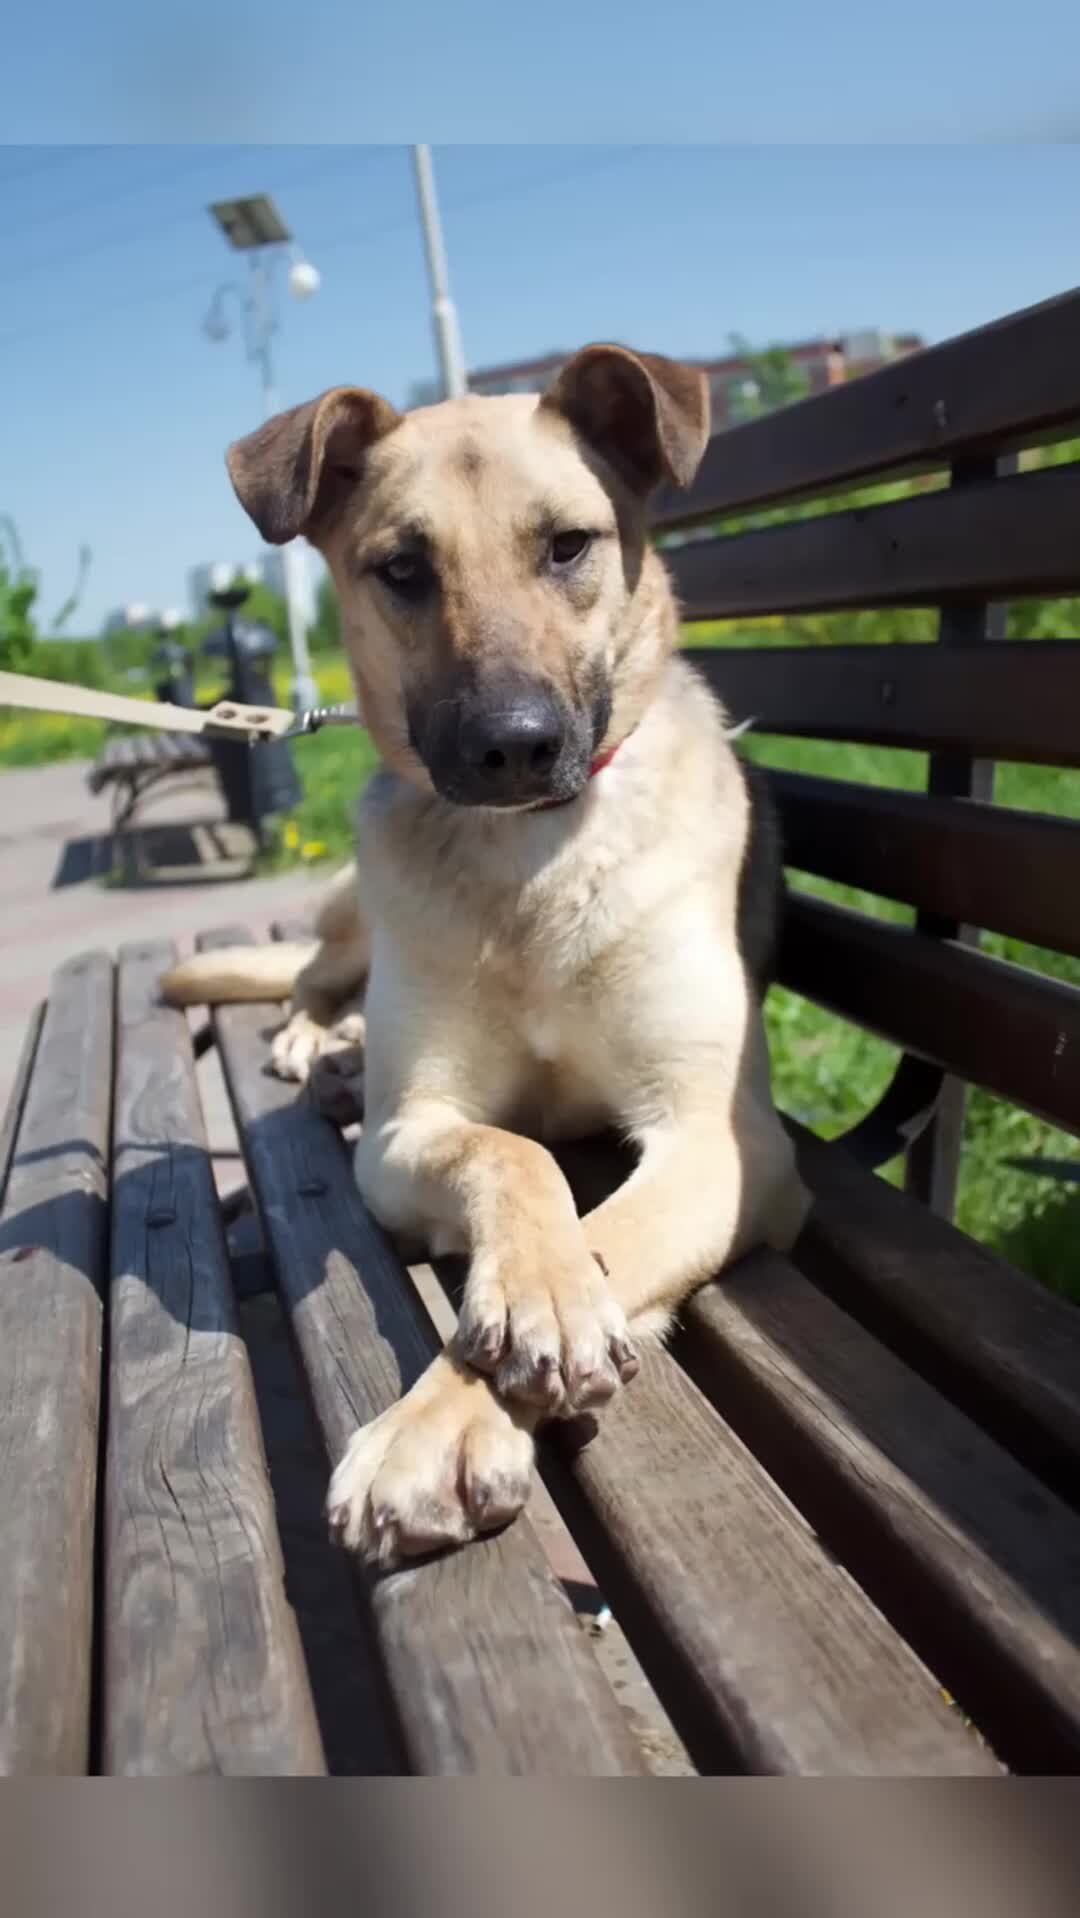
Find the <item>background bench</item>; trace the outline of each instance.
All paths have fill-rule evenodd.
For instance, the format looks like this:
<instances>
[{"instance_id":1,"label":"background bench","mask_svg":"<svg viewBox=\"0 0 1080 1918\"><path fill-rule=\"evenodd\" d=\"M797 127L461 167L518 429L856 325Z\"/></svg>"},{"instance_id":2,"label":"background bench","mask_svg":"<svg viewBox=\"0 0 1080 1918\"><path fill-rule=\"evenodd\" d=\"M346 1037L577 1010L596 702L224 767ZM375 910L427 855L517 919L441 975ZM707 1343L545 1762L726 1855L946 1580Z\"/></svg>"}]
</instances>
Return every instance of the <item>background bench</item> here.
<instances>
[{"instance_id":1,"label":"background bench","mask_svg":"<svg viewBox=\"0 0 1080 1918\"><path fill-rule=\"evenodd\" d=\"M117 835L129 823L146 794L166 781L184 780L209 770L213 764L208 743L196 735L127 732L108 737L87 776L88 789L95 795L112 789L112 832Z\"/></svg>"},{"instance_id":2,"label":"background bench","mask_svg":"<svg viewBox=\"0 0 1080 1918\"><path fill-rule=\"evenodd\" d=\"M1077 295L715 439L691 501L660 506L665 527L923 462L950 462L949 491L807 524L681 545L670 556L690 613L699 617L792 606L931 601L943 605L937 646L700 655L736 715L779 730L927 745L933 792L918 798L782 776L775 782L797 866L911 900L921 917L906 930L800 896L788 917L781 978L900 1041L906 1057L881 1105L839 1145L798 1135L816 1209L792 1259L758 1252L694 1299L671 1352L654 1352L581 1450L555 1435L542 1447L544 1475L696 1767L705 1772L908 1773L1080 1771L1080 1313L949 1225L961 1082L968 1077L1077 1130L1080 993L978 953L969 926L992 926L1077 952L1077 827L977 804L994 755L1080 762L1077 646L995 641L994 597L1080 586L1076 469L1017 476L999 469L1014 448L1080 417ZM528 1515L498 1538L354 1589L366 1638L328 1649L317 1630L330 1596L301 1601L292 1560L282 1589L283 1499L268 1483L241 1300L252 1278L231 1253L213 1187L189 1025L153 991L172 948L156 944L73 960L53 981L0 1146L0 1407L0 1770L316 1772L326 1763L327 1695L346 1695L386 1768L428 1772L634 1773L644 1756L546 1562ZM262 1231L255 1285L274 1285L326 1458L409 1384L438 1342L415 1286L358 1200L340 1135L265 1068L277 1007L222 1007L211 1020ZM579 1191L592 1197L623 1170L602 1145L567 1155ZM907 1146L911 1192L893 1190L867 1169Z\"/></svg>"}]
</instances>

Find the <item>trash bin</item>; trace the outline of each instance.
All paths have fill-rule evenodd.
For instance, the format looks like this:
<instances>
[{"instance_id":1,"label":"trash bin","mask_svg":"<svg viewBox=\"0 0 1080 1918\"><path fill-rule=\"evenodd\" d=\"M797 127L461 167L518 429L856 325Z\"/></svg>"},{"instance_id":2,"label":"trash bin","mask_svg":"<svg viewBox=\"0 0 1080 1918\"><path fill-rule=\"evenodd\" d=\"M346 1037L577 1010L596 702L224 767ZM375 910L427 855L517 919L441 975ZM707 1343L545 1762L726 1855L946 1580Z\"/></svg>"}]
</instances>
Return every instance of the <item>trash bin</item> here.
<instances>
[{"instance_id":1,"label":"trash bin","mask_svg":"<svg viewBox=\"0 0 1080 1918\"><path fill-rule=\"evenodd\" d=\"M301 788L287 741L261 741L253 745L212 739L208 743L226 802L229 821L248 824L261 844L265 819L293 809L301 798ZM219 697L250 706L273 706L275 702L270 665L278 644L272 629L261 622L245 621L236 615L249 594L247 587L237 586L210 595L211 603L224 610L225 626L205 640L202 649L206 656L227 661L228 684Z\"/></svg>"}]
</instances>

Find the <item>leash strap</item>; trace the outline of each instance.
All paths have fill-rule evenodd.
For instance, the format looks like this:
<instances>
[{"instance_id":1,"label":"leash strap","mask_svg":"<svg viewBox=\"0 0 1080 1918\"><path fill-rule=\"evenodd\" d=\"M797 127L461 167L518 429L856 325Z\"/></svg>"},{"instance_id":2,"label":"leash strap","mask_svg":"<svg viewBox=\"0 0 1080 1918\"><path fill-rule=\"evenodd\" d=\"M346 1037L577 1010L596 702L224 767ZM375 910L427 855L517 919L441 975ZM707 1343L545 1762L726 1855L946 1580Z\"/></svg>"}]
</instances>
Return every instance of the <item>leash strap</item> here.
<instances>
[{"instance_id":1,"label":"leash strap","mask_svg":"<svg viewBox=\"0 0 1080 1918\"><path fill-rule=\"evenodd\" d=\"M224 700L206 711L108 693L17 673L0 672L0 705L118 722L174 732L251 741L281 738L295 729L298 717L291 711L270 707L254 707Z\"/></svg>"}]
</instances>

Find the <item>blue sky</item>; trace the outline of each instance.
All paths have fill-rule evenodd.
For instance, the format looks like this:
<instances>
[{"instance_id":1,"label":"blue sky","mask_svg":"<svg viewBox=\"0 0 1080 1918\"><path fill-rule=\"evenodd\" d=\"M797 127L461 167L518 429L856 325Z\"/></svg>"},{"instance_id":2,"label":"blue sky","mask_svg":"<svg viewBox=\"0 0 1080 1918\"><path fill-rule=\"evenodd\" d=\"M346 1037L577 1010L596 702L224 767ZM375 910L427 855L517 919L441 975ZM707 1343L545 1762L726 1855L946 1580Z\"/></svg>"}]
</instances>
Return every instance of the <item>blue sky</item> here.
<instances>
[{"instance_id":1,"label":"blue sky","mask_svg":"<svg viewBox=\"0 0 1080 1918\"><path fill-rule=\"evenodd\" d=\"M200 323L215 286L237 270L204 209L213 198L270 190L324 279L320 295L302 307L284 299L276 359L285 404L344 380L372 385L400 402L413 379L433 373L428 301L406 147L0 147L0 230L6 274L0 317L0 512L15 517L28 559L41 571L46 614L66 596L82 540L94 556L80 627L94 629L107 610L128 600L183 604L186 568L199 560L248 556L258 541L233 500L221 461L225 443L259 419L258 381L237 340L210 345ZM454 289L469 363L481 365L612 335L650 349L695 355L723 352L732 330L763 343L876 325L940 339L1080 282L1080 146L1026 143L973 146L445 146L434 152Z\"/></svg>"},{"instance_id":2,"label":"blue sky","mask_svg":"<svg viewBox=\"0 0 1080 1918\"><path fill-rule=\"evenodd\" d=\"M260 0L257 9L231 0L190 0L171 8L134 0L53 0L7 8L3 41L6 139L234 139L402 141L423 133L431 142L620 140L855 141L1069 138L1080 132L1075 76L1080 62L1080 7L1064 0L904 0L903 6L875 7L866 0L770 0L768 5L724 5L722 0L666 0L662 8L635 7L632 0L546 0L543 8L515 7L506 0L398 0L398 5L340 5L339 0Z\"/></svg>"}]
</instances>

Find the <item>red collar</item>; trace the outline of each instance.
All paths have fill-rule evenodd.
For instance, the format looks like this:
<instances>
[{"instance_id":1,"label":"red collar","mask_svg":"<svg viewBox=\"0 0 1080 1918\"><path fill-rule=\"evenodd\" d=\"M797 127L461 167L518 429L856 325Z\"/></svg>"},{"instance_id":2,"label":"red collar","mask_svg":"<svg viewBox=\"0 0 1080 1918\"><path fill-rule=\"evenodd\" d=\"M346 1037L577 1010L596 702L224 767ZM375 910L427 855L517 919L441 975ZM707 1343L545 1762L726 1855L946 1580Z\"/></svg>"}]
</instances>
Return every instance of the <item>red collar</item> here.
<instances>
[{"instance_id":1,"label":"red collar","mask_svg":"<svg viewBox=\"0 0 1080 1918\"><path fill-rule=\"evenodd\" d=\"M590 780L611 763L620 748L618 743L606 752L601 754L594 758L590 765L588 776Z\"/></svg>"},{"instance_id":2,"label":"red collar","mask_svg":"<svg viewBox=\"0 0 1080 1918\"><path fill-rule=\"evenodd\" d=\"M592 779L612 762L623 742L619 742L609 750L594 757L589 766L588 779ZM573 802L566 800L549 800L530 810L535 811L556 809Z\"/></svg>"}]
</instances>

